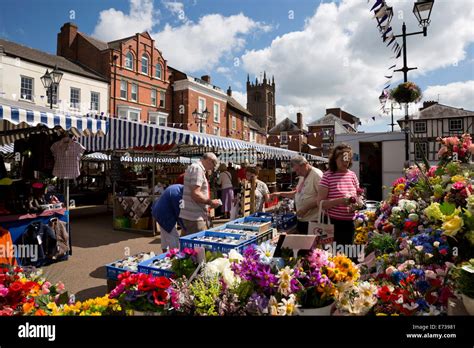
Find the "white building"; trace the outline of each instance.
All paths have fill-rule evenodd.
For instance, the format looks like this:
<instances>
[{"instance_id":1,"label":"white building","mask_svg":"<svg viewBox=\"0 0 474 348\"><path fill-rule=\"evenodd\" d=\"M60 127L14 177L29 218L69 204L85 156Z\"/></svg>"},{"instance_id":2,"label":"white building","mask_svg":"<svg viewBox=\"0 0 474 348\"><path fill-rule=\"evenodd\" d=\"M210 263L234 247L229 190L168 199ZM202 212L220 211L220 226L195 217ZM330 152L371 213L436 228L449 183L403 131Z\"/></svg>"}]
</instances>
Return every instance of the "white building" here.
<instances>
[{"instance_id":1,"label":"white building","mask_svg":"<svg viewBox=\"0 0 474 348\"><path fill-rule=\"evenodd\" d=\"M360 181L360 186L366 189L368 199L379 201L387 197L392 182L403 175L403 171L405 159L404 145L405 135L401 132L393 132L391 133L364 133L342 134L336 134L335 139L335 146L341 143L349 144L352 148L354 156L352 169L355 173ZM382 189L386 187L389 189Z\"/></svg>"},{"instance_id":2,"label":"white building","mask_svg":"<svg viewBox=\"0 0 474 348\"><path fill-rule=\"evenodd\" d=\"M0 39L0 97L4 100L12 101L14 105L20 104L24 107L32 107L49 108L50 104L49 94L42 84L41 78L47 70L52 71L56 65L63 75L58 88L53 91L53 109L62 113L77 115L108 113L109 84L103 77L89 70L62 57L50 54L9 41Z\"/></svg>"},{"instance_id":3,"label":"white building","mask_svg":"<svg viewBox=\"0 0 474 348\"><path fill-rule=\"evenodd\" d=\"M438 137L458 136L465 133L474 134L474 111L464 110L465 109L440 104L437 102L429 101L423 103L423 107L419 109L418 113L409 117L408 127L410 131L410 162L419 161L423 160L424 153L427 159L432 165L439 161L437 154L441 146L437 141ZM403 118L397 121L401 128L405 129L405 122ZM415 142L418 142L419 146L415 146Z\"/></svg>"}]
</instances>

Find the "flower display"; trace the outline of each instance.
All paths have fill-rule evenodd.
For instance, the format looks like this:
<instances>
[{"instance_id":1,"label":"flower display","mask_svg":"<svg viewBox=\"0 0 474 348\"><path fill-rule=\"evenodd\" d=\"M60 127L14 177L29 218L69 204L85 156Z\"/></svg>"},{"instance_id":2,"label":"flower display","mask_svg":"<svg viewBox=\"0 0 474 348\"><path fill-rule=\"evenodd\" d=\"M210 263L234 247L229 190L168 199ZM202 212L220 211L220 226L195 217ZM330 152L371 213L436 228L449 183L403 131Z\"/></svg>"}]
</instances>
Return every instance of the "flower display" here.
<instances>
[{"instance_id":1,"label":"flower display","mask_svg":"<svg viewBox=\"0 0 474 348\"><path fill-rule=\"evenodd\" d=\"M438 138L438 142L442 145L438 152L438 156L441 163L443 164L447 163L451 161L459 161L465 163L467 163L474 154L474 148L470 134L464 134L460 137L455 136L443 138Z\"/></svg>"},{"instance_id":2,"label":"flower display","mask_svg":"<svg viewBox=\"0 0 474 348\"><path fill-rule=\"evenodd\" d=\"M407 82L399 84L396 88L391 90L390 94L390 98L394 100L398 103L407 103L418 102L422 99L422 94L421 90L415 83L411 82Z\"/></svg>"},{"instance_id":3,"label":"flower display","mask_svg":"<svg viewBox=\"0 0 474 348\"><path fill-rule=\"evenodd\" d=\"M336 297L337 303L337 308L341 311L349 314L350 315L366 315L378 301L377 294L378 290L377 286L369 282L365 281L358 283L346 282L339 285Z\"/></svg>"}]
</instances>

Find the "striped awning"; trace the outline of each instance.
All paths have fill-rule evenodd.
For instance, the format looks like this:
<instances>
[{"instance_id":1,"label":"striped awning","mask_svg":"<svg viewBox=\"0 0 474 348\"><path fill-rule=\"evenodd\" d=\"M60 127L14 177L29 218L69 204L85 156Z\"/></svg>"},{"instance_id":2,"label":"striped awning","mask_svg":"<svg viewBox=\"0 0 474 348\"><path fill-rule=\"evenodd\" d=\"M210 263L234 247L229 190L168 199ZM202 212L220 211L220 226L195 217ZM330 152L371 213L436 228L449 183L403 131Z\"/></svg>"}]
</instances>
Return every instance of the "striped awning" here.
<instances>
[{"instance_id":1,"label":"striped awning","mask_svg":"<svg viewBox=\"0 0 474 348\"><path fill-rule=\"evenodd\" d=\"M146 163L187 163L185 164L191 163L191 159L186 157L160 157L149 155L141 155L133 156L125 155L121 157L121 161L124 162L141 164ZM83 156L81 160L88 161L110 161L111 156L100 152L91 153Z\"/></svg>"},{"instance_id":2,"label":"striped awning","mask_svg":"<svg viewBox=\"0 0 474 348\"><path fill-rule=\"evenodd\" d=\"M12 124L7 127L1 127L9 129L1 129L5 130L20 129L34 127L41 125L45 126L50 129L56 128L60 128L73 131L77 136L93 134L103 134L107 133L107 121L93 118L68 115L37 110L32 108L30 109L20 107L1 102L0 103L0 121L9 121L1 124Z\"/></svg>"}]
</instances>

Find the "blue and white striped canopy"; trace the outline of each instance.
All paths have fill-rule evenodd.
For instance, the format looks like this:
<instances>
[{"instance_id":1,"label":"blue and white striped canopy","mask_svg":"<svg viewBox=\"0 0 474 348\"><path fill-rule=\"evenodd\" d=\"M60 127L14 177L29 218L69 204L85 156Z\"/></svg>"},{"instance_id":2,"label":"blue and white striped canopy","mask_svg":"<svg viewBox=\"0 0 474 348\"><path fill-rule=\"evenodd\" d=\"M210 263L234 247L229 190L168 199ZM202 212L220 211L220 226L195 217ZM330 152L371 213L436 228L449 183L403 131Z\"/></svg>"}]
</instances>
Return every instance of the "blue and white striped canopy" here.
<instances>
[{"instance_id":1,"label":"blue and white striped canopy","mask_svg":"<svg viewBox=\"0 0 474 348\"><path fill-rule=\"evenodd\" d=\"M125 156L121 156L121 161L124 162L141 164L148 163L181 163L188 164L192 162L191 158L185 157L157 157L150 154L150 155ZM83 156L81 160L90 161L110 161L111 156L100 152L91 153ZM0 149L1 152L1 146Z\"/></svg>"},{"instance_id":2,"label":"blue and white striped canopy","mask_svg":"<svg viewBox=\"0 0 474 348\"><path fill-rule=\"evenodd\" d=\"M0 106L0 120L5 120L15 125L26 124L33 127L40 125L44 125L49 128L60 127L65 130L75 130L82 134L96 133L103 134L107 133L107 121L88 117L81 117L34 110L22 108L1 103Z\"/></svg>"}]
</instances>

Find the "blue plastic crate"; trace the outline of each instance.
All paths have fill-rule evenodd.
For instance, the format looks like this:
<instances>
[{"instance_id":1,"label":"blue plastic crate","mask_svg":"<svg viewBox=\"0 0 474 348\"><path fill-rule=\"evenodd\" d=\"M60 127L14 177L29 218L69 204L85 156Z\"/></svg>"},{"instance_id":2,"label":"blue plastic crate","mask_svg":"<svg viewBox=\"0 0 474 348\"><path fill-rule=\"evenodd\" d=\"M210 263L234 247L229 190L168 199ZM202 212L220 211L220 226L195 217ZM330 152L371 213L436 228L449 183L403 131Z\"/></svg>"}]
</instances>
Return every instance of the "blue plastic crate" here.
<instances>
[{"instance_id":1,"label":"blue plastic crate","mask_svg":"<svg viewBox=\"0 0 474 348\"><path fill-rule=\"evenodd\" d=\"M236 229L241 229L258 231L262 232L267 231L270 226L271 226L272 218L270 217L255 217L249 216L247 217L241 218L227 223L227 227L229 228ZM263 224L266 223L270 223L268 227L256 226L244 226L240 224L242 223L246 223L249 222L259 222Z\"/></svg>"},{"instance_id":2,"label":"blue plastic crate","mask_svg":"<svg viewBox=\"0 0 474 348\"><path fill-rule=\"evenodd\" d=\"M256 239L256 244L260 245L266 241L271 240L273 237L273 229L271 229L267 231L258 235Z\"/></svg>"},{"instance_id":3,"label":"blue plastic crate","mask_svg":"<svg viewBox=\"0 0 474 348\"><path fill-rule=\"evenodd\" d=\"M250 216L250 217L265 218L270 218L269 222L270 221L273 219L273 215L272 213L262 212L257 212L251 215Z\"/></svg>"},{"instance_id":4,"label":"blue plastic crate","mask_svg":"<svg viewBox=\"0 0 474 348\"><path fill-rule=\"evenodd\" d=\"M195 238L204 236L209 237L230 237L234 239L240 239L241 235L222 233L214 231L202 231L197 233L185 236L180 238L180 244L181 250L185 248L189 248L202 247L211 251L216 252L227 253L231 250L234 249L241 252L249 245L257 243L257 238L255 237L244 240L242 240L237 244L227 244L215 242L196 240Z\"/></svg>"},{"instance_id":5,"label":"blue plastic crate","mask_svg":"<svg viewBox=\"0 0 474 348\"><path fill-rule=\"evenodd\" d=\"M111 263L106 265L107 279L116 280L118 280L118 277L119 275L128 271L131 273L138 273L135 271L133 271L126 269L113 266L113 265L115 262Z\"/></svg>"},{"instance_id":6,"label":"blue plastic crate","mask_svg":"<svg viewBox=\"0 0 474 348\"><path fill-rule=\"evenodd\" d=\"M294 214L284 214L277 220L275 220L279 222L275 224L278 229L287 230L297 225L297 216Z\"/></svg>"},{"instance_id":7,"label":"blue plastic crate","mask_svg":"<svg viewBox=\"0 0 474 348\"><path fill-rule=\"evenodd\" d=\"M169 278L173 276L174 272L170 270L161 269L151 266L154 261L163 259L166 257L166 253L164 253L144 261L138 264L138 272L141 273L149 274L155 276L164 276Z\"/></svg>"}]
</instances>

